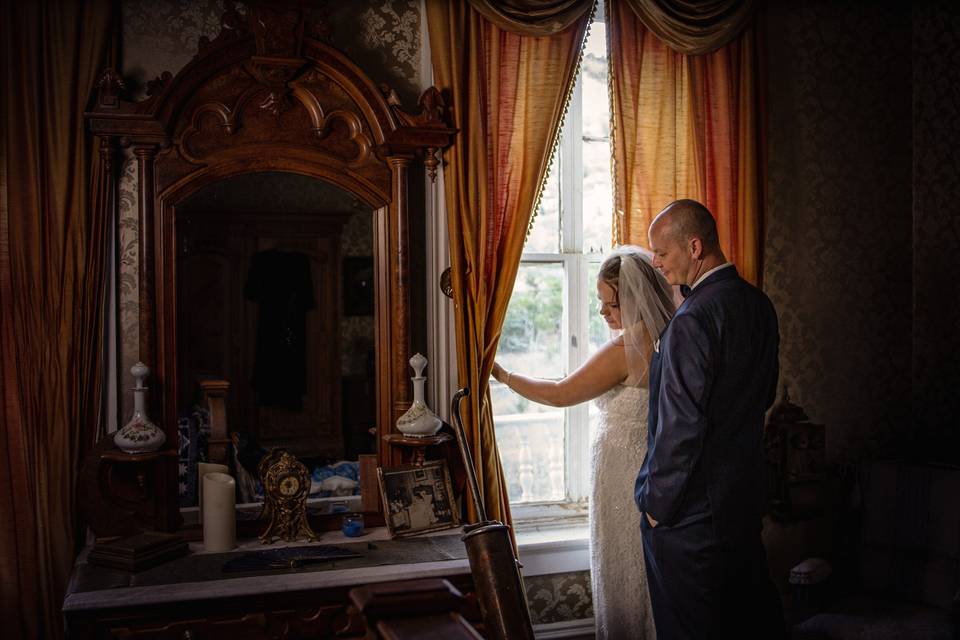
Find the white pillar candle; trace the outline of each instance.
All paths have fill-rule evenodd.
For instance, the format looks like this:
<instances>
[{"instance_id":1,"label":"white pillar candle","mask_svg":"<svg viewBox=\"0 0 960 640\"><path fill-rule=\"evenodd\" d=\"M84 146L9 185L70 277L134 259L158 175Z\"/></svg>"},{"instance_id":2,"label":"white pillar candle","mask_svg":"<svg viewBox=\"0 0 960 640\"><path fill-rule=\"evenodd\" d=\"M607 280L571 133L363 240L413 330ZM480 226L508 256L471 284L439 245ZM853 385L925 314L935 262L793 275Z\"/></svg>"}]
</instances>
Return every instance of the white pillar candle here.
<instances>
[{"instance_id":1,"label":"white pillar candle","mask_svg":"<svg viewBox=\"0 0 960 640\"><path fill-rule=\"evenodd\" d=\"M203 521L203 481L205 474L213 472L228 474L230 469L225 465L211 463L197 462L198 476L198 505L200 518L201 525Z\"/></svg>"},{"instance_id":2,"label":"white pillar candle","mask_svg":"<svg viewBox=\"0 0 960 640\"><path fill-rule=\"evenodd\" d=\"M203 512L203 537L205 550L213 552L220 552L232 550L236 545L235 482L232 477L224 473L212 472L203 476L204 507Z\"/></svg>"}]
</instances>

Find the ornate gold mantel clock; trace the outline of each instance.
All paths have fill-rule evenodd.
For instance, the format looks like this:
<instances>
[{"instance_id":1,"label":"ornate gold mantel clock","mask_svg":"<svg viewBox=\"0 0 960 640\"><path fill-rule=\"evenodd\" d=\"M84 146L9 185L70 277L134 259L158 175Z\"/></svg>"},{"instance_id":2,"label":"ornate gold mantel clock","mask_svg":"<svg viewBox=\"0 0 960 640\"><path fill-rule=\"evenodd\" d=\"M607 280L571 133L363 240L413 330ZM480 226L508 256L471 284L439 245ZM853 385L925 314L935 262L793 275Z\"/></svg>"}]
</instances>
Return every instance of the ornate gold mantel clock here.
<instances>
[{"instance_id":1,"label":"ornate gold mantel clock","mask_svg":"<svg viewBox=\"0 0 960 640\"><path fill-rule=\"evenodd\" d=\"M259 462L258 469L264 491L264 506L260 517L269 521L267 527L259 537L262 544L270 544L277 538L290 542L303 538L309 541L317 540L317 534L310 528L306 515L306 499L309 493L311 480L306 468L301 462L284 449L274 449Z\"/></svg>"}]
</instances>

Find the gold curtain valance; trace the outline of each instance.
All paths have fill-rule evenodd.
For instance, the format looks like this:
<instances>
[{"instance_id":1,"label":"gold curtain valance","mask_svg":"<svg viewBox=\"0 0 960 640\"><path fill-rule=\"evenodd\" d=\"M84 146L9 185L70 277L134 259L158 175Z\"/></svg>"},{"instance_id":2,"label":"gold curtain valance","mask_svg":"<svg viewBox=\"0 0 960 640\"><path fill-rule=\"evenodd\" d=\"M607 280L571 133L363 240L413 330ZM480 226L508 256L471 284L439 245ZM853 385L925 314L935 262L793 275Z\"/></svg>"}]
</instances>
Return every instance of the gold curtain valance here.
<instances>
[{"instance_id":1,"label":"gold curtain valance","mask_svg":"<svg viewBox=\"0 0 960 640\"><path fill-rule=\"evenodd\" d=\"M700 55L712 52L727 44L737 36L753 15L754 0L625 0L645 26L674 50L685 55Z\"/></svg>"},{"instance_id":2,"label":"gold curtain valance","mask_svg":"<svg viewBox=\"0 0 960 640\"><path fill-rule=\"evenodd\" d=\"M472 7L486 19L502 30L525 36L549 36L566 30L592 8L593 0L469 0Z\"/></svg>"}]
</instances>

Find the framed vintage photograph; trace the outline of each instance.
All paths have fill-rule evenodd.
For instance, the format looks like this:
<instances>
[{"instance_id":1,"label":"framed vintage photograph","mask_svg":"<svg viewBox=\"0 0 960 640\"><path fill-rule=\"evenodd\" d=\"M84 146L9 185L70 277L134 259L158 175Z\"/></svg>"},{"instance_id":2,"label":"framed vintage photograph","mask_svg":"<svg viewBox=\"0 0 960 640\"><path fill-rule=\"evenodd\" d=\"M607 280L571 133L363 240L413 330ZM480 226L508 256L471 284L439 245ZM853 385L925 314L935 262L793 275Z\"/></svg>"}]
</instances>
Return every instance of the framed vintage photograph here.
<instances>
[{"instance_id":1,"label":"framed vintage photograph","mask_svg":"<svg viewBox=\"0 0 960 640\"><path fill-rule=\"evenodd\" d=\"M392 537L401 537L459 526L459 515L456 510L449 474L445 461L439 460L425 463L421 466L412 464L395 467L379 467L377 471L386 522Z\"/></svg>"}]
</instances>

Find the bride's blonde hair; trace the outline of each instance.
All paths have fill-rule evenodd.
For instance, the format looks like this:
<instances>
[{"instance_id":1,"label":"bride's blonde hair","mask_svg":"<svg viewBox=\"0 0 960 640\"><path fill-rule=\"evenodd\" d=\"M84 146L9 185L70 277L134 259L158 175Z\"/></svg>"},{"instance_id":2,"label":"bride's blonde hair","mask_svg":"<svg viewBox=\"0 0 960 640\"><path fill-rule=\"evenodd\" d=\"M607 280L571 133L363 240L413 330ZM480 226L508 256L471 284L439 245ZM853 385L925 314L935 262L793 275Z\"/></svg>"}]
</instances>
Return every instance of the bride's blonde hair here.
<instances>
[{"instance_id":1,"label":"bride's blonde hair","mask_svg":"<svg viewBox=\"0 0 960 640\"><path fill-rule=\"evenodd\" d=\"M675 311L672 289L663 276L652 266L652 254L644 248L633 245L621 245L612 251L599 267L598 279L613 288L620 308L622 331L628 366L628 381L643 381L648 371L653 342L658 339Z\"/></svg>"}]
</instances>

